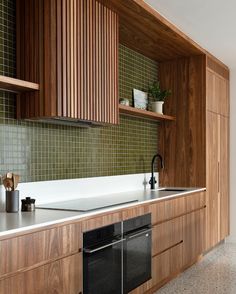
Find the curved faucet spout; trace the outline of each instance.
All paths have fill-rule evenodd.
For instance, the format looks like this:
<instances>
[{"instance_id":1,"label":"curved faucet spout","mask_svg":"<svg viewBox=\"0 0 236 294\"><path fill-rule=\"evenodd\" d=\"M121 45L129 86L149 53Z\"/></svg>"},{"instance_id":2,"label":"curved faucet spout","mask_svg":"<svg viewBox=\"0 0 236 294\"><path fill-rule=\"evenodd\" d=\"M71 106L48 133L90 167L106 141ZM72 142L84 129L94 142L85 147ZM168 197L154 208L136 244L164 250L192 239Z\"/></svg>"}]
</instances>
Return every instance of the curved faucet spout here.
<instances>
[{"instance_id":1,"label":"curved faucet spout","mask_svg":"<svg viewBox=\"0 0 236 294\"><path fill-rule=\"evenodd\" d=\"M159 154L157 154L153 156L151 166L151 171L152 173L151 178L149 182L150 185L152 190L155 189L156 180L154 176L154 165L156 158L159 158L160 159L161 167L163 170L164 168L164 161L161 155Z\"/></svg>"}]
</instances>

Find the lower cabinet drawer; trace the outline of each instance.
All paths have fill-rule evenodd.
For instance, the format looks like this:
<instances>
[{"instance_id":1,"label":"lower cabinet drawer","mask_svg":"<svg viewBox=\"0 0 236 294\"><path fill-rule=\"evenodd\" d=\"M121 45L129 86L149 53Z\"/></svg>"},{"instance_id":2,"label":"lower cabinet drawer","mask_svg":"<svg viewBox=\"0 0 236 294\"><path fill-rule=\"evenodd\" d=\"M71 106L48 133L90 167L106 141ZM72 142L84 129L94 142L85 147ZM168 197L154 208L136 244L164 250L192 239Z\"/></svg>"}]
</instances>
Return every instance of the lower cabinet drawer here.
<instances>
[{"instance_id":1,"label":"lower cabinet drawer","mask_svg":"<svg viewBox=\"0 0 236 294\"><path fill-rule=\"evenodd\" d=\"M154 256L164 251L169 248L174 246L182 241L183 241L183 217L179 217L169 221L153 226L152 233L152 255Z\"/></svg>"},{"instance_id":2,"label":"lower cabinet drawer","mask_svg":"<svg viewBox=\"0 0 236 294\"><path fill-rule=\"evenodd\" d=\"M56 259L64 257L78 252L80 247L80 242L79 238L80 234L80 224L71 224L25 235L5 240L0 241L0 278L24 270L33 266L39 266Z\"/></svg>"},{"instance_id":3,"label":"lower cabinet drawer","mask_svg":"<svg viewBox=\"0 0 236 294\"><path fill-rule=\"evenodd\" d=\"M0 294L45 294L49 293L72 294L77 294L82 293L82 252L77 254L73 255L34 269L24 272L15 275L10 278L5 279L0 281Z\"/></svg>"},{"instance_id":4,"label":"lower cabinet drawer","mask_svg":"<svg viewBox=\"0 0 236 294\"><path fill-rule=\"evenodd\" d=\"M182 267L183 245L183 243L181 243L164 252L154 257L153 256L152 263L152 287L156 286L156 285L169 277L173 274L178 273L178 272Z\"/></svg>"},{"instance_id":5,"label":"lower cabinet drawer","mask_svg":"<svg viewBox=\"0 0 236 294\"><path fill-rule=\"evenodd\" d=\"M158 223L169 220L176 217L183 215L185 212L185 197L179 197L181 198L171 199L159 202L150 206L150 209L152 213L152 224L155 225Z\"/></svg>"}]
</instances>

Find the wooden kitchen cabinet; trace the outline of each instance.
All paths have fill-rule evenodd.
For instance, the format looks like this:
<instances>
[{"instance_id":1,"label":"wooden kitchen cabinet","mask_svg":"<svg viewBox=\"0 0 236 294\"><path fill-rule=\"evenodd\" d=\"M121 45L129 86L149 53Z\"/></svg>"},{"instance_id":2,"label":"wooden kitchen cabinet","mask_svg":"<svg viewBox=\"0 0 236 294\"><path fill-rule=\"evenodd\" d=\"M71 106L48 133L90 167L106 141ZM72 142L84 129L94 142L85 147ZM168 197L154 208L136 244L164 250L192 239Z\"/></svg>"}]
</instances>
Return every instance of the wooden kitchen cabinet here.
<instances>
[{"instance_id":1,"label":"wooden kitchen cabinet","mask_svg":"<svg viewBox=\"0 0 236 294\"><path fill-rule=\"evenodd\" d=\"M118 19L117 13L95 0L17 0L17 61L17 78L27 79L40 84L39 92L22 94L17 101L17 110L18 118L52 120L59 122L66 120L74 122L82 121L87 122L117 124L119 120L118 101Z\"/></svg>"},{"instance_id":2,"label":"wooden kitchen cabinet","mask_svg":"<svg viewBox=\"0 0 236 294\"><path fill-rule=\"evenodd\" d=\"M206 147L207 152L206 156L207 178L207 206L206 227L207 231L206 240L206 249L210 249L229 235L229 72L215 63L209 58L207 60L207 81L206 85L207 91L206 133L207 140Z\"/></svg>"},{"instance_id":3,"label":"wooden kitchen cabinet","mask_svg":"<svg viewBox=\"0 0 236 294\"><path fill-rule=\"evenodd\" d=\"M183 219L184 218L181 217L153 226L152 233L152 255L153 257L178 244L182 242L183 242Z\"/></svg>"},{"instance_id":4,"label":"wooden kitchen cabinet","mask_svg":"<svg viewBox=\"0 0 236 294\"><path fill-rule=\"evenodd\" d=\"M229 119L226 117L220 116L220 151L219 174L219 178L220 200L220 240L222 240L229 235L230 231L229 218Z\"/></svg>"},{"instance_id":5,"label":"wooden kitchen cabinet","mask_svg":"<svg viewBox=\"0 0 236 294\"><path fill-rule=\"evenodd\" d=\"M219 194L219 148L218 144L219 140L219 136L218 115L212 112L207 112L207 215L206 220L207 218L207 224L206 249L210 248L217 244L220 240L219 236L220 224L219 212L220 208L219 197L218 192Z\"/></svg>"},{"instance_id":6,"label":"wooden kitchen cabinet","mask_svg":"<svg viewBox=\"0 0 236 294\"><path fill-rule=\"evenodd\" d=\"M0 294L42 294L46 293L49 294L53 293L64 294L77 294L82 293L82 253L79 253L42 266L38 267L34 269L19 273L9 278L0 281Z\"/></svg>"},{"instance_id":7,"label":"wooden kitchen cabinet","mask_svg":"<svg viewBox=\"0 0 236 294\"><path fill-rule=\"evenodd\" d=\"M206 98L207 110L226 116L229 116L229 85L228 76L226 72L224 77L223 76L217 72L209 68L208 67L206 71L207 87L207 94Z\"/></svg>"},{"instance_id":8,"label":"wooden kitchen cabinet","mask_svg":"<svg viewBox=\"0 0 236 294\"><path fill-rule=\"evenodd\" d=\"M206 210L207 209L203 208L198 210L191 213L186 214L183 218L183 266L188 266L192 263L195 262L197 257L201 255L204 251L205 247L205 216Z\"/></svg>"},{"instance_id":9,"label":"wooden kitchen cabinet","mask_svg":"<svg viewBox=\"0 0 236 294\"><path fill-rule=\"evenodd\" d=\"M229 235L229 126L229 118L209 111L207 114L207 182L207 240L206 247L208 250Z\"/></svg>"},{"instance_id":10,"label":"wooden kitchen cabinet","mask_svg":"<svg viewBox=\"0 0 236 294\"><path fill-rule=\"evenodd\" d=\"M67 225L24 235L0 241L0 278L6 277L10 274L13 274L19 271L26 270L33 266L39 266L59 258L78 253L82 245L79 236L81 233L79 224L71 224Z\"/></svg>"},{"instance_id":11,"label":"wooden kitchen cabinet","mask_svg":"<svg viewBox=\"0 0 236 294\"><path fill-rule=\"evenodd\" d=\"M183 243L181 243L177 245L168 250L167 250L160 254L156 256L152 259L152 278L151 282L153 288L154 287L164 280L169 278L174 274L178 273L182 267L182 256L184 251L183 250Z\"/></svg>"}]
</instances>

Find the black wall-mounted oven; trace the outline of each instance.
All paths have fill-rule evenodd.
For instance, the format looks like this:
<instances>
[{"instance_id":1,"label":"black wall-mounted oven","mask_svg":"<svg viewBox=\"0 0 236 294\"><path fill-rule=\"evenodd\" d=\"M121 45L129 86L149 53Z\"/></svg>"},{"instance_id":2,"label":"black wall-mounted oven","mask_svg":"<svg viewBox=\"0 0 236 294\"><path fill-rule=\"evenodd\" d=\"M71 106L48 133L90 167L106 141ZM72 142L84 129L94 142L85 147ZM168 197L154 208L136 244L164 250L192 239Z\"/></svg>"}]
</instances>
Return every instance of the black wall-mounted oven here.
<instances>
[{"instance_id":1,"label":"black wall-mounted oven","mask_svg":"<svg viewBox=\"0 0 236 294\"><path fill-rule=\"evenodd\" d=\"M84 294L125 294L134 289L151 278L151 214L142 216L128 220L122 223L118 223L91 231L85 233L83 240L84 244L83 255L83 282Z\"/></svg>"}]
</instances>

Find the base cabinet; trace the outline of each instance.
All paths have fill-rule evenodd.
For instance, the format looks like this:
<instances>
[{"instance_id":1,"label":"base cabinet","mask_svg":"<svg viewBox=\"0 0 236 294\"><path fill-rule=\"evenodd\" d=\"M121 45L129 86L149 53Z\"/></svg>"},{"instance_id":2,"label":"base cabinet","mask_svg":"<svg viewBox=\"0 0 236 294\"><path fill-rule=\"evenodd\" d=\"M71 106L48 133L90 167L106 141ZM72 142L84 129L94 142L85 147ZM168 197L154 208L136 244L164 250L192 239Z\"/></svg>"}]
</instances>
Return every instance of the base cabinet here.
<instances>
[{"instance_id":1,"label":"base cabinet","mask_svg":"<svg viewBox=\"0 0 236 294\"><path fill-rule=\"evenodd\" d=\"M192 263L196 261L196 258L204 252L205 246L205 221L206 207L188 214L183 217L183 253L184 251L183 258L183 266L188 266Z\"/></svg>"},{"instance_id":2,"label":"base cabinet","mask_svg":"<svg viewBox=\"0 0 236 294\"><path fill-rule=\"evenodd\" d=\"M20 273L15 275L11 277L0 281L0 294L67 294L77 294L82 293L82 255L83 254L79 253L62 259L37 268Z\"/></svg>"},{"instance_id":3,"label":"base cabinet","mask_svg":"<svg viewBox=\"0 0 236 294\"><path fill-rule=\"evenodd\" d=\"M173 274L175 274L181 270L182 266L182 265L183 243L181 243L164 252L158 255L152 259L152 287L153 287L169 277Z\"/></svg>"}]
</instances>

